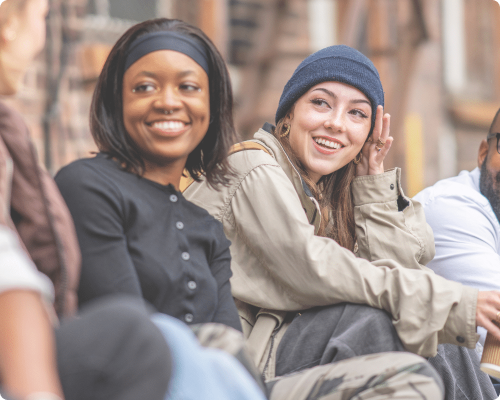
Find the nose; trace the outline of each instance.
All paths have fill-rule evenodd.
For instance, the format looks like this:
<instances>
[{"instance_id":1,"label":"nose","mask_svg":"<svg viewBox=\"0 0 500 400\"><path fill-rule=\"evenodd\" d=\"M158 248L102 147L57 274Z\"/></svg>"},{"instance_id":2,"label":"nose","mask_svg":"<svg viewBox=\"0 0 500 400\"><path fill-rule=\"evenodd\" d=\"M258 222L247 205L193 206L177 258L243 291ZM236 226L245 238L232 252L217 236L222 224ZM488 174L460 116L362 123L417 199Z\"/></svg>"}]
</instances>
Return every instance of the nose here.
<instances>
[{"instance_id":1,"label":"nose","mask_svg":"<svg viewBox=\"0 0 500 400\"><path fill-rule=\"evenodd\" d=\"M331 129L335 132L344 132L346 128L345 127L345 114L341 107L336 108L331 110L324 124L325 128Z\"/></svg>"},{"instance_id":2,"label":"nose","mask_svg":"<svg viewBox=\"0 0 500 400\"><path fill-rule=\"evenodd\" d=\"M181 102L179 91L173 86L168 85L164 88L158 92L158 96L154 104L155 108L162 112L167 111L172 112L179 109L182 105L182 100Z\"/></svg>"}]
</instances>

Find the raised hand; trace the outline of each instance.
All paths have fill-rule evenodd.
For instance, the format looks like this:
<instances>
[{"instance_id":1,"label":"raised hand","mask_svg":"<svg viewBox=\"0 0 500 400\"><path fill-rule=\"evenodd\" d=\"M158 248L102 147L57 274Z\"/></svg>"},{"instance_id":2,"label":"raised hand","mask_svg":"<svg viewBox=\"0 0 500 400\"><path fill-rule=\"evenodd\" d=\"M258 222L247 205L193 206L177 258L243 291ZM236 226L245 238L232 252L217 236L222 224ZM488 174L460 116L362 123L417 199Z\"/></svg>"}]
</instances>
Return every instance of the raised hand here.
<instances>
[{"instance_id":1,"label":"raised hand","mask_svg":"<svg viewBox=\"0 0 500 400\"><path fill-rule=\"evenodd\" d=\"M390 130L390 115L386 113L384 116L383 112L383 108L380 104L377 108L374 129L371 137L367 140L362 149L362 157L356 169L356 176L380 174L384 172L383 161L388 153L393 141L393 137L389 136Z\"/></svg>"}]
</instances>

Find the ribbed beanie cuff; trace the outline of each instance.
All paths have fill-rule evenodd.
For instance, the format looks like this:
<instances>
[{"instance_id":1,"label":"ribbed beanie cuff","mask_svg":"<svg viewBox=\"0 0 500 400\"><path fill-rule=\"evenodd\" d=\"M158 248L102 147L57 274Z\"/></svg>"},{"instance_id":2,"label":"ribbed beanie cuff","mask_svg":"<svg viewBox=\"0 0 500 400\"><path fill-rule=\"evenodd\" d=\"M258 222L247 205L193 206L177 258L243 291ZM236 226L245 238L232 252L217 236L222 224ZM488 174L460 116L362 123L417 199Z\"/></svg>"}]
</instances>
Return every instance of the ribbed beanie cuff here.
<instances>
[{"instance_id":1,"label":"ribbed beanie cuff","mask_svg":"<svg viewBox=\"0 0 500 400\"><path fill-rule=\"evenodd\" d=\"M372 110L372 130L375 122L377 105L384 105L384 94L378 71L370 60L360 52L348 46L342 45L338 45L325 48L311 55L301 62L286 85L281 96L275 119L276 123L283 118L296 101L313 86L326 81L335 81L351 85L364 93L371 102Z\"/></svg>"}]
</instances>

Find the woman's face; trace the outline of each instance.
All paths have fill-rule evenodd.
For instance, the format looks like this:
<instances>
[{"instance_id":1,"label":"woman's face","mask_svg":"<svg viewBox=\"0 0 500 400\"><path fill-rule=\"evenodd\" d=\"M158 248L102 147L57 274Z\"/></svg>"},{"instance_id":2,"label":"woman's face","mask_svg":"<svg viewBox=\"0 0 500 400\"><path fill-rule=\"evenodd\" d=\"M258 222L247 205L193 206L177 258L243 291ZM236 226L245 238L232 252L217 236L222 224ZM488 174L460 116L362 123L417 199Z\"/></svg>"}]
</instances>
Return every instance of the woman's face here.
<instances>
[{"instance_id":1,"label":"woman's face","mask_svg":"<svg viewBox=\"0 0 500 400\"><path fill-rule=\"evenodd\" d=\"M175 165L182 170L190 153L194 150L204 137L209 127L210 116L209 83L207 74L194 60L182 53L169 50L160 50L148 54L137 61L125 72L123 82L123 116L125 129L136 144L146 164L146 168L160 166Z\"/></svg>"},{"instance_id":2,"label":"woman's face","mask_svg":"<svg viewBox=\"0 0 500 400\"><path fill-rule=\"evenodd\" d=\"M318 182L321 177L338 170L354 159L360 151L366 140L371 127L371 104L367 97L359 90L349 85L333 81L331 82L323 82L309 89L303 96L298 99L286 120L290 127L289 140L292 148L311 179Z\"/></svg>"},{"instance_id":3,"label":"woman's face","mask_svg":"<svg viewBox=\"0 0 500 400\"><path fill-rule=\"evenodd\" d=\"M48 12L48 0L28 0L23 8L18 11L14 9L0 28L0 94L14 94L19 88L25 73L34 59L44 47L46 35L46 23L45 19ZM6 7L7 3L3 5ZM1 5L0 12L2 12Z\"/></svg>"}]
</instances>

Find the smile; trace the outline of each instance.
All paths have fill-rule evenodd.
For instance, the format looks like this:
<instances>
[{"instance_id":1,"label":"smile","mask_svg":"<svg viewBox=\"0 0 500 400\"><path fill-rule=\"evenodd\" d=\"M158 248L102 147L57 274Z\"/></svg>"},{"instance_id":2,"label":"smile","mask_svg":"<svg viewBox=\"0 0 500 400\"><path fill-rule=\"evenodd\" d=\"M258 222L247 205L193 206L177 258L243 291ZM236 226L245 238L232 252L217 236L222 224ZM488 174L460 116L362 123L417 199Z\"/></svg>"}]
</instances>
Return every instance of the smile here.
<instances>
[{"instance_id":1,"label":"smile","mask_svg":"<svg viewBox=\"0 0 500 400\"><path fill-rule=\"evenodd\" d=\"M345 147L340 143L335 141L331 141L323 138L320 138L316 137L318 138L313 138L314 142L321 146L330 149L339 149L343 147Z\"/></svg>"},{"instance_id":2,"label":"smile","mask_svg":"<svg viewBox=\"0 0 500 400\"><path fill-rule=\"evenodd\" d=\"M178 121L158 121L150 124L151 127L164 131L173 131L171 132L178 131L184 129L186 125L184 122Z\"/></svg>"}]
</instances>

